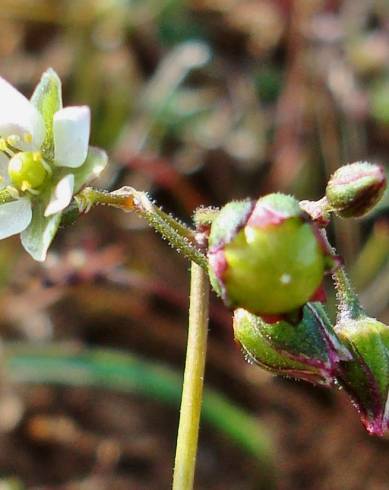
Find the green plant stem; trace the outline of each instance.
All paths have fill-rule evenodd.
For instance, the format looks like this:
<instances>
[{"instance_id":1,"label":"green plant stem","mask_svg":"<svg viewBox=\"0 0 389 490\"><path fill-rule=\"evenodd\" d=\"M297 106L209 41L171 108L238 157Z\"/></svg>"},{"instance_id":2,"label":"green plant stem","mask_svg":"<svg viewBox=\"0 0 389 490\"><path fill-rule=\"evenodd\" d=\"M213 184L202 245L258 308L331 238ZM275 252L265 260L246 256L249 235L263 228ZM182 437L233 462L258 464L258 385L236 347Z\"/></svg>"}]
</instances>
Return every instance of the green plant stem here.
<instances>
[{"instance_id":1,"label":"green plant stem","mask_svg":"<svg viewBox=\"0 0 389 490\"><path fill-rule=\"evenodd\" d=\"M151 227L162 235L170 244L174 248L190 260L196 263L205 270L207 270L207 260L204 254L197 248L195 238L195 231L165 212L153 203L144 192L140 192L130 187L125 187L113 192L102 191L89 187L80 192L75 198L80 210L88 210L95 205L107 205L119 208L125 211L134 212L146 220Z\"/></svg>"},{"instance_id":2,"label":"green plant stem","mask_svg":"<svg viewBox=\"0 0 389 490\"><path fill-rule=\"evenodd\" d=\"M203 385L207 343L208 323L209 286L207 274L200 266L192 262L191 267L191 279L189 323L186 358L181 405L179 426L178 430L173 484L173 490L191 490L193 486L197 452L199 426L203 392Z\"/></svg>"},{"instance_id":3,"label":"green plant stem","mask_svg":"<svg viewBox=\"0 0 389 490\"><path fill-rule=\"evenodd\" d=\"M338 320L357 319L363 312L359 299L352 286L349 278L343 266L339 266L333 274L333 277L337 292L338 302Z\"/></svg>"},{"instance_id":4,"label":"green plant stem","mask_svg":"<svg viewBox=\"0 0 389 490\"><path fill-rule=\"evenodd\" d=\"M74 221L79 213L83 211L88 211L93 205L107 205L119 208L125 211L134 212L146 220L151 227L162 235L170 244L174 248L190 260L196 263L206 271L208 266L206 256L196 247L195 231L178 220L171 215L166 213L149 199L146 193L138 191L130 187L125 187L113 192L101 191L88 186L75 196L74 200L64 213L61 220L63 224L69 223ZM3 204L14 201L16 199L6 188L0 192L0 204Z\"/></svg>"},{"instance_id":5,"label":"green plant stem","mask_svg":"<svg viewBox=\"0 0 389 490\"><path fill-rule=\"evenodd\" d=\"M343 265L339 264L332 274L337 293L338 305L338 322L348 319L358 319L364 312L357 295L345 270ZM336 258L336 252L334 248L329 242L326 231L323 228L322 233L322 237L331 253Z\"/></svg>"}]
</instances>

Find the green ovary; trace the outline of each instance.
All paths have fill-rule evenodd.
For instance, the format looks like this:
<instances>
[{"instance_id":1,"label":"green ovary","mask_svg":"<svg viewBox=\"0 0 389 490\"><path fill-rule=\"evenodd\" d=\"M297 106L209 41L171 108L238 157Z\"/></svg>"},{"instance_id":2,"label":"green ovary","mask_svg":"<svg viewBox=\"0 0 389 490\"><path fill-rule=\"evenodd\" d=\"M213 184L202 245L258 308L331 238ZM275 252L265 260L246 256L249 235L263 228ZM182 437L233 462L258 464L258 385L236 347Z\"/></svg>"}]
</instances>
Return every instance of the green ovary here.
<instances>
[{"instance_id":1,"label":"green ovary","mask_svg":"<svg viewBox=\"0 0 389 490\"><path fill-rule=\"evenodd\" d=\"M279 225L262 228L256 228L247 226L226 246L225 255L228 266L223 278L229 300L232 305L238 305L254 313L263 314L280 314L292 311L304 305L311 297L322 282L324 271L324 256L310 224L302 222L301 218L291 218Z\"/></svg>"},{"instance_id":2,"label":"green ovary","mask_svg":"<svg viewBox=\"0 0 389 490\"><path fill-rule=\"evenodd\" d=\"M9 161L8 172L11 182L18 190L22 191L35 190L43 184L47 175L47 171L42 156L40 152L22 152L17 154Z\"/></svg>"}]
</instances>

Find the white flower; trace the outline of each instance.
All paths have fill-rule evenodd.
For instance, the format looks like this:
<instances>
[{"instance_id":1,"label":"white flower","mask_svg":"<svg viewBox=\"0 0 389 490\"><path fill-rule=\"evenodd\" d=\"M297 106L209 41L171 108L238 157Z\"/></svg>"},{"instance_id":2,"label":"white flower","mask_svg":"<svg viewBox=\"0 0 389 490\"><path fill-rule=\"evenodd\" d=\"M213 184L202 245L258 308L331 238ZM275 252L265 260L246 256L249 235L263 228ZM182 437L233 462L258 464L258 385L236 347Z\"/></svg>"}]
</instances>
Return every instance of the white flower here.
<instances>
[{"instance_id":1,"label":"white flower","mask_svg":"<svg viewBox=\"0 0 389 490\"><path fill-rule=\"evenodd\" d=\"M44 260L47 249L58 227L61 213L69 204L75 191L78 191L88 177L95 176L104 168L106 161L105 153L96 149L89 149L90 123L90 111L88 106L67 107L62 109L61 88L60 80L53 70L48 70L43 76L30 101L0 76L0 192L6 189L16 200L0 205L0 239L23 232L22 242L27 251L38 260ZM39 214L34 221L41 220L38 226L33 227L34 213ZM86 169L80 169L91 155L93 162L85 164ZM38 236L38 227L42 236Z\"/></svg>"}]
</instances>

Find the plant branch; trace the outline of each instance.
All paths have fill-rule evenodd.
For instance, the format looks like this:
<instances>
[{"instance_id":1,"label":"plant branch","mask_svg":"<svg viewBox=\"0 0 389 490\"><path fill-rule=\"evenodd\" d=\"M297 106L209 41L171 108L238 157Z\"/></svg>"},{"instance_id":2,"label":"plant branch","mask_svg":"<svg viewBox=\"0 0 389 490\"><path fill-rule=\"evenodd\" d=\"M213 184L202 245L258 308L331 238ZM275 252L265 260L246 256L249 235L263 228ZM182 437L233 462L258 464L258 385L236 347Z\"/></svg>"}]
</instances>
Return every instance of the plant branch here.
<instances>
[{"instance_id":1,"label":"plant branch","mask_svg":"<svg viewBox=\"0 0 389 490\"><path fill-rule=\"evenodd\" d=\"M125 211L134 212L146 220L151 227L162 235L170 244L174 248L190 260L196 263L205 270L207 270L207 260L204 254L197 248L195 240L195 231L165 212L153 203L144 192L140 192L130 187L125 187L113 192L100 191L89 187L79 193L75 198L81 212L88 211L93 205L107 205L119 208Z\"/></svg>"}]
</instances>

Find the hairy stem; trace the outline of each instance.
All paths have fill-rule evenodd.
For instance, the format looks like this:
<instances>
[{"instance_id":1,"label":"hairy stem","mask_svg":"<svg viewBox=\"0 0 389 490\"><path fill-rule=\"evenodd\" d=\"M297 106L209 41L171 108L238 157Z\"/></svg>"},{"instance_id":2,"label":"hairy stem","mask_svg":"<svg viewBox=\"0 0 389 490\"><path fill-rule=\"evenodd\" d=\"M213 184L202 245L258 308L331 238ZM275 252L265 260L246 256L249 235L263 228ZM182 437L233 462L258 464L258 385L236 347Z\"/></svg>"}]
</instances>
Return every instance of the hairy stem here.
<instances>
[{"instance_id":1,"label":"hairy stem","mask_svg":"<svg viewBox=\"0 0 389 490\"><path fill-rule=\"evenodd\" d=\"M146 193L138 191L130 187L123 187L123 188L113 192L100 191L92 188L86 188L78 194L75 198L81 211L89 210L94 205L108 205L119 208L125 211L135 212L147 221L149 225L162 235L170 244L174 248L181 253L187 258L197 264L205 270L207 270L207 260L204 254L197 248L195 240L195 231L165 212L151 201Z\"/></svg>"},{"instance_id":2,"label":"hairy stem","mask_svg":"<svg viewBox=\"0 0 389 490\"><path fill-rule=\"evenodd\" d=\"M191 490L193 486L196 461L199 428L203 391L203 384L206 354L208 326L209 283L206 272L198 265L192 262L191 269L191 279L189 323L186 359L177 442L173 484L173 490Z\"/></svg>"},{"instance_id":3,"label":"hairy stem","mask_svg":"<svg viewBox=\"0 0 389 490\"><path fill-rule=\"evenodd\" d=\"M336 287L338 303L338 321L342 321L346 319L356 319L363 313L363 309L361 305L358 297L345 270L344 266L340 264L336 268L332 274L333 280ZM334 257L336 256L336 251L329 242L326 232L323 228L322 233L323 239Z\"/></svg>"}]
</instances>

